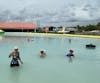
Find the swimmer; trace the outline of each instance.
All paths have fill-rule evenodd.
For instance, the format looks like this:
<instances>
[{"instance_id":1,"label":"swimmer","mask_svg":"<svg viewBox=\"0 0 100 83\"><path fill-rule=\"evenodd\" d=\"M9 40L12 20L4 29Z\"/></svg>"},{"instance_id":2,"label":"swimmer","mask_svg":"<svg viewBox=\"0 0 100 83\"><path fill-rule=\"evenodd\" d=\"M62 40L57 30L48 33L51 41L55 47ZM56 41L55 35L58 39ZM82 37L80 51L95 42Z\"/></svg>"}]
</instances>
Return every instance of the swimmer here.
<instances>
[{"instance_id":1,"label":"swimmer","mask_svg":"<svg viewBox=\"0 0 100 83\"><path fill-rule=\"evenodd\" d=\"M31 38L27 38L27 40L28 42L33 41L34 41L33 38L29 37Z\"/></svg>"},{"instance_id":2,"label":"swimmer","mask_svg":"<svg viewBox=\"0 0 100 83\"><path fill-rule=\"evenodd\" d=\"M9 58L12 57L12 59L10 65L12 67L19 66L19 60L22 65L23 63L21 60L20 55L18 49L18 47L15 47L13 51L9 54Z\"/></svg>"},{"instance_id":3,"label":"swimmer","mask_svg":"<svg viewBox=\"0 0 100 83\"><path fill-rule=\"evenodd\" d=\"M70 49L68 54L66 55L69 59L69 62L72 62L72 58L75 57L73 53L74 51L71 49Z\"/></svg>"},{"instance_id":4,"label":"swimmer","mask_svg":"<svg viewBox=\"0 0 100 83\"><path fill-rule=\"evenodd\" d=\"M43 50L41 50L39 55L41 56L39 57L45 57L46 55L45 51Z\"/></svg>"}]
</instances>

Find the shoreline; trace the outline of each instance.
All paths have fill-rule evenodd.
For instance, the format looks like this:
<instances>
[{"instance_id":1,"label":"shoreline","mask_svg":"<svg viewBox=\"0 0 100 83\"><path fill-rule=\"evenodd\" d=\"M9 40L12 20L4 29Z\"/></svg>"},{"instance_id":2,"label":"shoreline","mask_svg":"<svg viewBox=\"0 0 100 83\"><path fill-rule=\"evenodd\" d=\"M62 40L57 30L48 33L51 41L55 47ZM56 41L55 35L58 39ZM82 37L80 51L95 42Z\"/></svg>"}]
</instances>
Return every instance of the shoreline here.
<instances>
[{"instance_id":1,"label":"shoreline","mask_svg":"<svg viewBox=\"0 0 100 83\"><path fill-rule=\"evenodd\" d=\"M92 35L84 35L72 34L60 34L48 33L36 33L30 32L26 32L24 33L31 34L36 34L41 35L39 34L43 35L56 36L60 36L73 37L78 37L87 38L91 38L100 39L100 36Z\"/></svg>"}]
</instances>

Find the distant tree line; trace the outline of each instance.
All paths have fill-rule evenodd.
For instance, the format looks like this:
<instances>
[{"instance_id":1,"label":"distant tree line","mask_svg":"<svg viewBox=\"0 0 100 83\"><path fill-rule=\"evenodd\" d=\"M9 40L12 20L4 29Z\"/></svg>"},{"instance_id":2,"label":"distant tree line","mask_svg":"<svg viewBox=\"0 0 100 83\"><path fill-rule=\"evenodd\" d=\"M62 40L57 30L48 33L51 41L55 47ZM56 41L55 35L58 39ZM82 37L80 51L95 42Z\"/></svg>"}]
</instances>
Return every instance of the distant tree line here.
<instances>
[{"instance_id":1,"label":"distant tree line","mask_svg":"<svg viewBox=\"0 0 100 83\"><path fill-rule=\"evenodd\" d=\"M80 30L80 32L83 31L89 31L96 30L100 30L100 22L99 22L95 25L91 25L91 24L86 26L82 26L78 25L75 27L73 28L77 28L79 32Z\"/></svg>"}]
</instances>

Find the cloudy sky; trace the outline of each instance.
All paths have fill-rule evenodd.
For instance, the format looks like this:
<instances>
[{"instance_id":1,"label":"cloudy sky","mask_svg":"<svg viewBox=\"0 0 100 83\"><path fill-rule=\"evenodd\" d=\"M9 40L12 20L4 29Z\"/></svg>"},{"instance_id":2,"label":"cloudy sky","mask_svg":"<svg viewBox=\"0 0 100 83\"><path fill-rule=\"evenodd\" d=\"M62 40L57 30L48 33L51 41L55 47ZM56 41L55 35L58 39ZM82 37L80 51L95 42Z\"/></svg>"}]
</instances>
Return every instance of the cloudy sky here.
<instances>
[{"instance_id":1,"label":"cloudy sky","mask_svg":"<svg viewBox=\"0 0 100 83\"><path fill-rule=\"evenodd\" d=\"M15 14L12 14L18 16L19 12L23 12L20 14L21 18L25 18L21 21L27 21L38 22L40 26L41 25L53 25L64 26L68 26L79 25L77 24L81 25L96 24L94 23L100 22L100 0L0 0L0 8L1 12L0 13L2 13L2 12L7 10ZM5 18L7 16L6 14ZM14 20L16 20L15 17ZM10 15L9 17L11 18ZM21 16L26 16L24 17ZM18 21L18 18L17 19Z\"/></svg>"}]
</instances>

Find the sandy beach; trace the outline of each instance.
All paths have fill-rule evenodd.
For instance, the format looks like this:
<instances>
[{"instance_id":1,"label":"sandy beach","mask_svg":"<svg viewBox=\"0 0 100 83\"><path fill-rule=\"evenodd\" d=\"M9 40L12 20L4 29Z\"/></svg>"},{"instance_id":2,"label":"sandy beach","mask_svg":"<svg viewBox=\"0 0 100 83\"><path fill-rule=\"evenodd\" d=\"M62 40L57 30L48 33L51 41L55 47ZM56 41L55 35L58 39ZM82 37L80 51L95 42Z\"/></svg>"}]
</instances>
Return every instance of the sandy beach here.
<instances>
[{"instance_id":1,"label":"sandy beach","mask_svg":"<svg viewBox=\"0 0 100 83\"><path fill-rule=\"evenodd\" d=\"M92 35L83 35L71 34L59 34L47 33L25 33L27 34L31 34L44 35L57 36L65 36L72 37L76 37L89 38L93 38L100 39L100 36Z\"/></svg>"}]
</instances>

